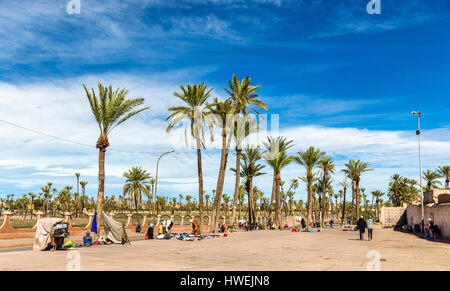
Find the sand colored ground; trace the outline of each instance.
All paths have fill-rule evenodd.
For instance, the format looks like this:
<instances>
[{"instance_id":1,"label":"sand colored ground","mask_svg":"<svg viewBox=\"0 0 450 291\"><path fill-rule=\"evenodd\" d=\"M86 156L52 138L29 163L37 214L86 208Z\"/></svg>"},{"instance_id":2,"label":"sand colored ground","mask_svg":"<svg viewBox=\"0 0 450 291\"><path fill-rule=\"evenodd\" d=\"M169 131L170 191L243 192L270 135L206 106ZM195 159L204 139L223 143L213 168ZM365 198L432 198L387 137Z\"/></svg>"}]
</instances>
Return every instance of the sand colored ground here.
<instances>
[{"instance_id":1,"label":"sand colored ground","mask_svg":"<svg viewBox=\"0 0 450 291\"><path fill-rule=\"evenodd\" d=\"M450 244L427 241L408 234L396 232L390 229L375 229L373 241L359 241L357 232L343 232L336 230L329 230L319 233L294 233L277 230L233 233L227 238L219 238L192 242L173 240L136 241L127 246L117 245L103 246L79 249L81 270L366 270L368 265L374 267L370 262L375 257L367 258L368 251L376 251L381 255L380 270L450 270ZM65 270L70 260L68 251L44 252L37 252L26 250L0 253L0 270Z\"/></svg>"}]
</instances>

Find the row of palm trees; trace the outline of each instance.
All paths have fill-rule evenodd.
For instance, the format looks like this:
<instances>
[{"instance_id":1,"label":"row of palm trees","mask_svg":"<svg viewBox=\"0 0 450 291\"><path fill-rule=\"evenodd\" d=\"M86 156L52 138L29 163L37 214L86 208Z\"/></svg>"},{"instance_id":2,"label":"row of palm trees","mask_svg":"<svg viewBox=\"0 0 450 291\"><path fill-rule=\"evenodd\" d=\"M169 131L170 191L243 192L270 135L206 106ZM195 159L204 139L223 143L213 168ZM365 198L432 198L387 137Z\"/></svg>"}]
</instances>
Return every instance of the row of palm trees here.
<instances>
[{"instance_id":1,"label":"row of palm trees","mask_svg":"<svg viewBox=\"0 0 450 291\"><path fill-rule=\"evenodd\" d=\"M234 222L240 192L241 180L244 180L244 188L247 194L248 218L251 226L255 221L255 211L253 178L265 174L261 171L265 166L259 163L259 159L264 159L273 171L273 182L272 193L269 204L269 214L275 213L274 223L281 228L282 190L281 170L289 164L295 162L303 166L306 171L305 177L298 178L307 183L307 226L312 220L314 199L313 192L314 182L319 182L316 188L319 194L320 222L325 214L326 201L332 182L331 175L336 172L334 162L321 151L313 147L300 151L294 156L288 154L288 150L293 146L293 142L283 137L270 137L263 143L264 151L258 146L247 145L243 151L244 141L250 134L258 131L257 121L250 116L250 112L255 113L261 120L262 117L258 110L267 110L266 104L258 98L257 91L261 86L251 84L250 76L241 80L234 74L232 79L224 89L229 96L221 102L217 97L210 101L213 88L208 88L205 83L184 86L180 84L180 91L172 94L181 101L182 105L168 108L169 114L166 119L169 123L165 132L169 133L182 122L187 121L185 140L188 145L188 135L194 140L197 152L198 192L199 225L203 225L204 194L202 162L202 149L206 148L205 130L209 130L212 142L214 128L220 129L222 144L219 173L213 199L212 211L213 225L216 225L220 211L230 146L233 139L235 144L236 166L232 169L235 174L235 189L232 201L232 217ZM127 98L128 90L103 86L99 81L97 95L94 90L84 87L92 112L99 127L100 134L96 144L99 151L99 166L97 203L96 207L100 224L104 195L105 167L105 154L109 144L108 136L114 128L136 115L150 108L141 106L144 102L143 98ZM342 223L346 212L346 191L351 185L352 193L351 211L354 217L360 217L361 197L360 180L363 173L371 170L369 163L358 160L350 160L342 171L350 182L342 181L343 190ZM149 179L150 175L141 169L135 168L123 176L127 178L124 192L137 198L142 193L153 196L153 192L150 188L151 183L137 184L136 177L142 174L141 178ZM134 199L136 209L140 199ZM316 168L320 171L320 175L314 172Z\"/></svg>"}]
</instances>

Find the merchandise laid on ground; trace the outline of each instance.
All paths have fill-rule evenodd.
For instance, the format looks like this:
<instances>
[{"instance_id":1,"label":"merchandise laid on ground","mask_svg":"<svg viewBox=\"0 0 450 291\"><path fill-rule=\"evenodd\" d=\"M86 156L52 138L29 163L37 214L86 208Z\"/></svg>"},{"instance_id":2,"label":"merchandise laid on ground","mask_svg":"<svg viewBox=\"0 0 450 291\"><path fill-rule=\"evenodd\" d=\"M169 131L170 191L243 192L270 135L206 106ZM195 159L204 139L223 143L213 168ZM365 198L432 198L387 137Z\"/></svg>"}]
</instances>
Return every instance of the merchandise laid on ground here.
<instances>
[{"instance_id":1,"label":"merchandise laid on ground","mask_svg":"<svg viewBox=\"0 0 450 291\"><path fill-rule=\"evenodd\" d=\"M195 235L187 233L183 233L179 234L175 233L173 234L162 234L157 236L156 239L165 239L167 240L172 239L176 239L182 241L199 241L205 239L209 239L226 237L229 235L226 233L219 234L201 235Z\"/></svg>"}]
</instances>

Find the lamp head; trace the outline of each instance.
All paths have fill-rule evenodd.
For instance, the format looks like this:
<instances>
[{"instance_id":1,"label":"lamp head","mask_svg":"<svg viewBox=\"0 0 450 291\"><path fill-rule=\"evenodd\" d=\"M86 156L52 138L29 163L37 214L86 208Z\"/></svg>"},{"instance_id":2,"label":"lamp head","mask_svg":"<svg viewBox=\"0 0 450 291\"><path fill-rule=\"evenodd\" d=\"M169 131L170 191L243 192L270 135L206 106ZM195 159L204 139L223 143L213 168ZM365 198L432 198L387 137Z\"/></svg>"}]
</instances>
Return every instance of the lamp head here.
<instances>
[{"instance_id":1,"label":"lamp head","mask_svg":"<svg viewBox=\"0 0 450 291\"><path fill-rule=\"evenodd\" d=\"M417 112L416 111L412 111L412 112L413 115L417 115Z\"/></svg>"}]
</instances>

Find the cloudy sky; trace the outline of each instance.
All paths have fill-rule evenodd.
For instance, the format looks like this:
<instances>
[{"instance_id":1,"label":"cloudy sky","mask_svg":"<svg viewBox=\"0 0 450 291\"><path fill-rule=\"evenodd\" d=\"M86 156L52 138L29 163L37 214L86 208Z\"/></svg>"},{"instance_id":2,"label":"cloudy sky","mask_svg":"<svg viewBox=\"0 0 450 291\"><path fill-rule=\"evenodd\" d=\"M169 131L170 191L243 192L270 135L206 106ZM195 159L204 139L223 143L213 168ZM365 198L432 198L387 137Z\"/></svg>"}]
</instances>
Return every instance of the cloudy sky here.
<instances>
[{"instance_id":1,"label":"cloudy sky","mask_svg":"<svg viewBox=\"0 0 450 291\"><path fill-rule=\"evenodd\" d=\"M106 195L120 195L124 180L122 173L137 164L155 175L156 159L160 153L175 148L175 153L164 157L160 165L158 193L169 196L181 194L197 196L196 151L185 146L182 127L170 135L165 134L167 108L179 103L173 96L179 84L205 83L214 89L214 97L226 98L225 85L235 72L240 78L250 75L253 83L261 85L260 98L268 104L267 127L269 134L277 133L275 123L279 120L278 133L295 141L292 154L311 145L319 147L335 160L338 172L334 177L336 192L343 177L339 172L349 158L370 162L375 171L363 174L362 185L368 192L378 189L386 191L389 177L395 173L418 179L417 122L411 114L412 109L423 111L423 165L425 169L450 163L450 70L450 16L450 2L446 0L420 0L400 1L382 0L382 15L369 15L366 11L367 0L324 1L318 0L139 0L118 1L82 0L80 14L67 14L67 0L37 1L0 1L0 196L40 191L40 187L50 181L58 188L68 185L75 186L75 172L80 172L83 180L88 181L87 194L92 197L96 196L98 166L95 145L98 135L98 128L92 116L82 86L95 87L97 81L130 89L129 97L143 96L151 109L114 130L110 137L111 146L106 158ZM210 195L215 186L219 164L219 147L217 138L203 153L205 188ZM305 174L300 165L292 164L283 171L282 178L286 181ZM268 174L257 178L255 184L269 196L271 189L270 168L264 168ZM231 194L234 186L232 173L227 171L225 193ZM305 199L305 184L296 192L296 199ZM228 164L234 167L235 160L232 154Z\"/></svg>"}]
</instances>

